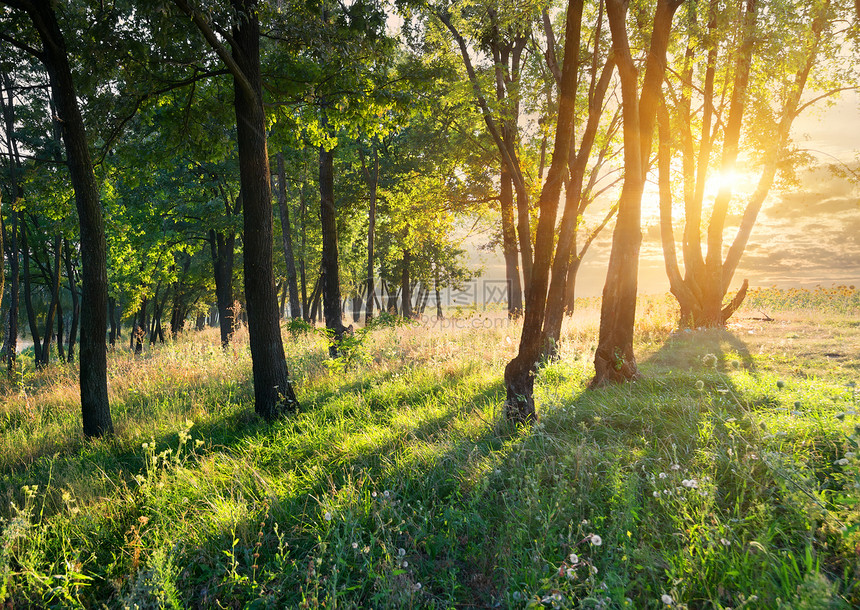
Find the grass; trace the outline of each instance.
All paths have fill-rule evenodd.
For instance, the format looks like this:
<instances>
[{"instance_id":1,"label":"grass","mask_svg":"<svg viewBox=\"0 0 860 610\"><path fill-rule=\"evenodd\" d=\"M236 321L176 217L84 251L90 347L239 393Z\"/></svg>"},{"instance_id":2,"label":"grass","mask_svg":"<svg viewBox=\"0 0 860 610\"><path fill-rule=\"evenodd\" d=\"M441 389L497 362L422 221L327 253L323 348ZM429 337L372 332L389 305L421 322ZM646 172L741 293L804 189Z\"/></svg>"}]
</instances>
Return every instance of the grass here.
<instances>
[{"instance_id":1,"label":"grass","mask_svg":"<svg viewBox=\"0 0 860 610\"><path fill-rule=\"evenodd\" d=\"M314 333L285 331L288 362L302 406L300 414L268 426L253 415L250 360L243 332L224 353L215 329L187 335L136 357L120 349L111 355L109 384L117 434L109 439L85 442L80 433L75 370L60 364L38 373L27 366L14 378L0 381L0 599L7 607L228 608L332 607L849 608L860 604L857 430L856 376L860 360L860 308L845 308L846 296L820 293L818 300L843 299L836 307L770 302L771 323L758 320L759 301L740 313L727 331L674 332L671 300L642 299L636 335L642 382L587 392L598 323L593 302L585 302L565 327L560 360L541 367L535 383L540 422L529 428L513 428L502 419L503 367L514 354L520 328L496 316L476 316L429 327L381 325L366 334L346 363L329 363L325 339Z\"/></svg>"}]
</instances>

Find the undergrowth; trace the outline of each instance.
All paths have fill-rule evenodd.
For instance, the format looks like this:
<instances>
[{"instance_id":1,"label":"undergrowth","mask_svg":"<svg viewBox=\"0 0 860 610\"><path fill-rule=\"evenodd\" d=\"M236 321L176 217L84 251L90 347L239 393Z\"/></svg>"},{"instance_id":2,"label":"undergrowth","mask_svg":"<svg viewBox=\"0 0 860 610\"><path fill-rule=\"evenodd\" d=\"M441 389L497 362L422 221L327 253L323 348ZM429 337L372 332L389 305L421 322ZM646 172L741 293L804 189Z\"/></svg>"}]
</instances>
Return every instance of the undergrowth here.
<instances>
[{"instance_id":1,"label":"undergrowth","mask_svg":"<svg viewBox=\"0 0 860 610\"><path fill-rule=\"evenodd\" d=\"M826 374L801 375L782 342L793 332L801 345L804 329L749 322L724 331L673 332L671 309L658 299L636 324L643 381L588 392L597 322L586 315L567 321L558 360L543 365L536 375L537 425L516 428L502 420L503 370L519 339L519 326L500 317L478 315L428 327L384 321L357 334L339 365L328 362L328 338L297 325L284 329L290 368L302 407L298 414L268 426L254 416L247 339L241 333L222 351L215 329L191 334L136 356L122 350L112 353L110 389L117 430L113 438L85 442L79 431L75 368L59 364L37 373L28 367L3 383L0 413L0 598L9 607L219 608L345 607L846 608L860 604L858 584L858 399L849 358L838 362L808 354Z\"/></svg>"}]
</instances>

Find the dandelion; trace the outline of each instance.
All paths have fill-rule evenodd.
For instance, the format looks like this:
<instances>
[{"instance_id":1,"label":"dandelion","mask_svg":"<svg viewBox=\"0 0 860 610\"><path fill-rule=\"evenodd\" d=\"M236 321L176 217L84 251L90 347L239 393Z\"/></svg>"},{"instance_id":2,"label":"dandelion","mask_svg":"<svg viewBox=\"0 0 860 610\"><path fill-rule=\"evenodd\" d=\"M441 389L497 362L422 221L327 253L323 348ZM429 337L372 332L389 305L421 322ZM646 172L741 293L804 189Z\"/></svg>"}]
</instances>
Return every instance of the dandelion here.
<instances>
[{"instance_id":1,"label":"dandelion","mask_svg":"<svg viewBox=\"0 0 860 610\"><path fill-rule=\"evenodd\" d=\"M711 368L716 367L717 362L717 358L714 354L710 353L704 356L702 360L704 366Z\"/></svg>"},{"instance_id":2,"label":"dandelion","mask_svg":"<svg viewBox=\"0 0 860 610\"><path fill-rule=\"evenodd\" d=\"M671 596L667 594L663 594L661 597L661 601L666 605L670 605L669 606L673 605L674 601L672 597Z\"/></svg>"},{"instance_id":3,"label":"dandelion","mask_svg":"<svg viewBox=\"0 0 860 610\"><path fill-rule=\"evenodd\" d=\"M664 472L660 472L658 476L661 479L666 479L668 475L665 473Z\"/></svg>"},{"instance_id":4,"label":"dandelion","mask_svg":"<svg viewBox=\"0 0 860 610\"><path fill-rule=\"evenodd\" d=\"M671 466L671 470L676 471L680 470L680 465L678 464L674 464L672 465Z\"/></svg>"},{"instance_id":5,"label":"dandelion","mask_svg":"<svg viewBox=\"0 0 860 610\"><path fill-rule=\"evenodd\" d=\"M376 498L378 494L377 493L376 491L373 491L371 494L372 497L375 498Z\"/></svg>"},{"instance_id":6,"label":"dandelion","mask_svg":"<svg viewBox=\"0 0 860 610\"><path fill-rule=\"evenodd\" d=\"M406 552L404 548L398 548L398 556L401 557L405 556Z\"/></svg>"},{"instance_id":7,"label":"dandelion","mask_svg":"<svg viewBox=\"0 0 860 610\"><path fill-rule=\"evenodd\" d=\"M656 490L652 492L652 495L656 498L660 496L660 492Z\"/></svg>"},{"instance_id":8,"label":"dandelion","mask_svg":"<svg viewBox=\"0 0 860 610\"><path fill-rule=\"evenodd\" d=\"M601 546L603 541L602 540L601 536L600 536L596 534L592 534L590 539L591 543L595 546Z\"/></svg>"},{"instance_id":9,"label":"dandelion","mask_svg":"<svg viewBox=\"0 0 860 610\"><path fill-rule=\"evenodd\" d=\"M390 496L390 492L389 490L385 490L383 493L383 494L385 498L389 498Z\"/></svg>"},{"instance_id":10,"label":"dandelion","mask_svg":"<svg viewBox=\"0 0 860 610\"><path fill-rule=\"evenodd\" d=\"M407 563L409 562L404 560L401 565L403 568L407 568L409 564Z\"/></svg>"},{"instance_id":11,"label":"dandelion","mask_svg":"<svg viewBox=\"0 0 860 610\"><path fill-rule=\"evenodd\" d=\"M566 571L567 578L570 580L575 580L576 578L576 573L574 569L569 567Z\"/></svg>"},{"instance_id":12,"label":"dandelion","mask_svg":"<svg viewBox=\"0 0 860 610\"><path fill-rule=\"evenodd\" d=\"M572 564L575 564L579 562L579 558L577 554L576 553L572 553L569 555L569 559Z\"/></svg>"},{"instance_id":13,"label":"dandelion","mask_svg":"<svg viewBox=\"0 0 860 610\"><path fill-rule=\"evenodd\" d=\"M358 548L358 544L357 542L353 542L351 546L352 546L353 549L357 549Z\"/></svg>"},{"instance_id":14,"label":"dandelion","mask_svg":"<svg viewBox=\"0 0 860 610\"><path fill-rule=\"evenodd\" d=\"M324 515L324 519L327 521L331 521L332 519L332 513L328 511L326 511Z\"/></svg>"},{"instance_id":15,"label":"dandelion","mask_svg":"<svg viewBox=\"0 0 860 610\"><path fill-rule=\"evenodd\" d=\"M778 380L776 383L778 389L783 389L785 386L785 382L782 380Z\"/></svg>"},{"instance_id":16,"label":"dandelion","mask_svg":"<svg viewBox=\"0 0 860 610\"><path fill-rule=\"evenodd\" d=\"M846 458L841 458L843 459L836 460L833 465L843 466L847 465L850 461Z\"/></svg>"},{"instance_id":17,"label":"dandelion","mask_svg":"<svg viewBox=\"0 0 860 610\"><path fill-rule=\"evenodd\" d=\"M731 542L727 539L726 538L722 538L721 537L720 542L722 545L727 547L730 546Z\"/></svg>"},{"instance_id":18,"label":"dandelion","mask_svg":"<svg viewBox=\"0 0 860 610\"><path fill-rule=\"evenodd\" d=\"M594 566L592 566L591 565L590 570L593 575L596 575L598 572L598 568Z\"/></svg>"},{"instance_id":19,"label":"dandelion","mask_svg":"<svg viewBox=\"0 0 860 610\"><path fill-rule=\"evenodd\" d=\"M699 391L703 391L705 386L704 387L704 383L702 380L698 380L695 384L695 389Z\"/></svg>"}]
</instances>

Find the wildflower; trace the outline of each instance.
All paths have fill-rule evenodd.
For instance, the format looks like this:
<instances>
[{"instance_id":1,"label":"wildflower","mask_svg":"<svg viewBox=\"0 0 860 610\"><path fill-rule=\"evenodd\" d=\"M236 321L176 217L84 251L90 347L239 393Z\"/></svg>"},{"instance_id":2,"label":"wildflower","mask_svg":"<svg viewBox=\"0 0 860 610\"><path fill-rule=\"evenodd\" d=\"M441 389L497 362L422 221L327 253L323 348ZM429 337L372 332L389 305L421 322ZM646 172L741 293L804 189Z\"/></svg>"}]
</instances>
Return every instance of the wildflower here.
<instances>
[{"instance_id":1,"label":"wildflower","mask_svg":"<svg viewBox=\"0 0 860 610\"><path fill-rule=\"evenodd\" d=\"M781 389L785 387L785 382L782 380L778 380L776 383L778 389Z\"/></svg>"},{"instance_id":2,"label":"wildflower","mask_svg":"<svg viewBox=\"0 0 860 610\"><path fill-rule=\"evenodd\" d=\"M403 568L407 568L409 564L407 563L409 562L404 560L401 565Z\"/></svg>"},{"instance_id":3,"label":"wildflower","mask_svg":"<svg viewBox=\"0 0 860 610\"><path fill-rule=\"evenodd\" d=\"M376 491L373 491L371 495L374 498L376 498L378 494L377 493Z\"/></svg>"},{"instance_id":4,"label":"wildflower","mask_svg":"<svg viewBox=\"0 0 860 610\"><path fill-rule=\"evenodd\" d=\"M566 571L567 578L570 580L575 580L576 576L576 571L572 568L568 568Z\"/></svg>"},{"instance_id":5,"label":"wildflower","mask_svg":"<svg viewBox=\"0 0 860 610\"><path fill-rule=\"evenodd\" d=\"M673 598L669 595L664 593L661 597L661 601L666 605L672 605L674 602Z\"/></svg>"},{"instance_id":6,"label":"wildflower","mask_svg":"<svg viewBox=\"0 0 860 610\"><path fill-rule=\"evenodd\" d=\"M730 546L731 542L727 539L726 538L722 538L721 537L720 542L722 545L727 547Z\"/></svg>"},{"instance_id":7,"label":"wildflower","mask_svg":"<svg viewBox=\"0 0 860 610\"><path fill-rule=\"evenodd\" d=\"M416 591L417 590L420 590L422 587L422 583L418 582L417 582L415 586Z\"/></svg>"},{"instance_id":8,"label":"wildflower","mask_svg":"<svg viewBox=\"0 0 860 610\"><path fill-rule=\"evenodd\" d=\"M385 490L383 493L384 497L389 498L390 496L390 492L389 490Z\"/></svg>"},{"instance_id":9,"label":"wildflower","mask_svg":"<svg viewBox=\"0 0 860 610\"><path fill-rule=\"evenodd\" d=\"M658 476L660 479L664 479L667 478L668 475L666 473L662 472L660 472Z\"/></svg>"},{"instance_id":10,"label":"wildflower","mask_svg":"<svg viewBox=\"0 0 860 610\"><path fill-rule=\"evenodd\" d=\"M686 480L686 479L682 481L682 485L688 488L693 489L697 489L698 487L698 483L696 479L692 479Z\"/></svg>"},{"instance_id":11,"label":"wildflower","mask_svg":"<svg viewBox=\"0 0 860 610\"><path fill-rule=\"evenodd\" d=\"M326 511L324 515L324 519L327 521L331 521L332 519L332 513L328 511Z\"/></svg>"},{"instance_id":12,"label":"wildflower","mask_svg":"<svg viewBox=\"0 0 860 610\"><path fill-rule=\"evenodd\" d=\"M674 464L672 465L671 466L671 470L676 471L680 470L680 465L678 464Z\"/></svg>"},{"instance_id":13,"label":"wildflower","mask_svg":"<svg viewBox=\"0 0 860 610\"><path fill-rule=\"evenodd\" d=\"M696 380L695 386L696 390L701 391L705 390L704 389L704 383L702 380L698 380L697 382Z\"/></svg>"},{"instance_id":14,"label":"wildflower","mask_svg":"<svg viewBox=\"0 0 860 610\"><path fill-rule=\"evenodd\" d=\"M596 534L592 534L591 537L591 543L595 546L601 546L602 544L602 537Z\"/></svg>"},{"instance_id":15,"label":"wildflower","mask_svg":"<svg viewBox=\"0 0 860 610\"><path fill-rule=\"evenodd\" d=\"M591 573L596 575L598 572L598 568L594 566L591 566L590 569Z\"/></svg>"},{"instance_id":16,"label":"wildflower","mask_svg":"<svg viewBox=\"0 0 860 610\"><path fill-rule=\"evenodd\" d=\"M656 490L652 492L652 494L655 498L660 496L660 492Z\"/></svg>"},{"instance_id":17,"label":"wildflower","mask_svg":"<svg viewBox=\"0 0 860 610\"><path fill-rule=\"evenodd\" d=\"M352 546L353 549L357 549L358 548L358 544L357 542L353 542L351 546Z\"/></svg>"},{"instance_id":18,"label":"wildflower","mask_svg":"<svg viewBox=\"0 0 860 610\"><path fill-rule=\"evenodd\" d=\"M833 465L843 466L847 465L850 461L846 458L841 458L843 459L836 460Z\"/></svg>"},{"instance_id":19,"label":"wildflower","mask_svg":"<svg viewBox=\"0 0 860 610\"><path fill-rule=\"evenodd\" d=\"M398 548L398 556L401 557L405 556L406 552L404 548Z\"/></svg>"},{"instance_id":20,"label":"wildflower","mask_svg":"<svg viewBox=\"0 0 860 610\"><path fill-rule=\"evenodd\" d=\"M704 366L711 368L715 367L717 363L717 358L714 354L710 353L704 356L702 360Z\"/></svg>"},{"instance_id":21,"label":"wildflower","mask_svg":"<svg viewBox=\"0 0 860 610\"><path fill-rule=\"evenodd\" d=\"M577 554L576 553L572 553L569 555L569 559L572 564L575 564L579 562L579 558Z\"/></svg>"}]
</instances>

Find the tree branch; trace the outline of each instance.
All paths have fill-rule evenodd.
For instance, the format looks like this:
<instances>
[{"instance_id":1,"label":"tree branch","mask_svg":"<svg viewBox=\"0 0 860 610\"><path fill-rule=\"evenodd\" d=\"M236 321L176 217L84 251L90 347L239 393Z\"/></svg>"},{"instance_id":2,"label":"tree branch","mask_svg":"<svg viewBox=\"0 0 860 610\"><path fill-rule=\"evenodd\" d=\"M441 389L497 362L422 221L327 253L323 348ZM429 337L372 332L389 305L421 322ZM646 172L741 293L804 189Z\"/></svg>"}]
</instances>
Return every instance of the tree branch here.
<instances>
[{"instance_id":1,"label":"tree branch","mask_svg":"<svg viewBox=\"0 0 860 610\"><path fill-rule=\"evenodd\" d=\"M2 32L0 32L0 39L25 52L43 62L44 62L44 53L39 51L36 49ZM10 3L3 0L4 3L8 4Z\"/></svg>"},{"instance_id":2,"label":"tree branch","mask_svg":"<svg viewBox=\"0 0 860 610\"><path fill-rule=\"evenodd\" d=\"M208 43L225 64L239 85L252 100L258 97L256 92L236 61L224 46L218 39L210 24L206 21L200 13L190 7L186 0L174 0L175 4L188 16L201 32Z\"/></svg>"}]
</instances>

